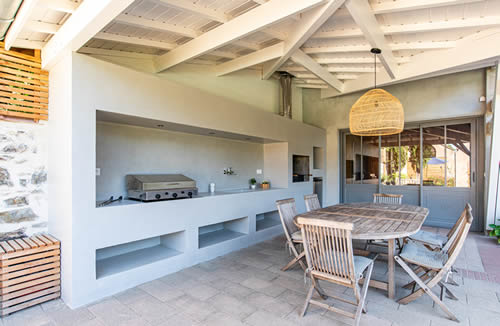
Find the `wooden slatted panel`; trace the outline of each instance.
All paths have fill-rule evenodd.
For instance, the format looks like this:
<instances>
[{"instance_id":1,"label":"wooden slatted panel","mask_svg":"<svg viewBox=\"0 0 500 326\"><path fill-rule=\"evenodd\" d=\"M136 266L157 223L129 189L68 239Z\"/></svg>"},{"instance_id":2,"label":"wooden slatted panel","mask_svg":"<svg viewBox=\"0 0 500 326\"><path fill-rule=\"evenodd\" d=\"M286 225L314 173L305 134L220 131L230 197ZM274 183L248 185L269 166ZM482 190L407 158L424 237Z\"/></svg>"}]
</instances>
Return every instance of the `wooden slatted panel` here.
<instances>
[{"instance_id":1,"label":"wooden slatted panel","mask_svg":"<svg viewBox=\"0 0 500 326\"><path fill-rule=\"evenodd\" d=\"M60 297L60 242L52 236L44 234L40 234L27 238L23 238L5 241L0 242L0 316L4 316L16 311L50 300Z\"/></svg>"},{"instance_id":2,"label":"wooden slatted panel","mask_svg":"<svg viewBox=\"0 0 500 326\"><path fill-rule=\"evenodd\" d=\"M5 51L3 42L0 42L0 115L12 117L31 119L35 121L44 120L48 120L48 91L49 75L47 71L42 70L39 56L32 56L14 51Z\"/></svg>"},{"instance_id":3,"label":"wooden slatted panel","mask_svg":"<svg viewBox=\"0 0 500 326\"><path fill-rule=\"evenodd\" d=\"M403 195L385 194L380 193L377 193L373 194L374 199L373 203L390 204L394 204L398 205L402 204L402 201Z\"/></svg>"}]
</instances>

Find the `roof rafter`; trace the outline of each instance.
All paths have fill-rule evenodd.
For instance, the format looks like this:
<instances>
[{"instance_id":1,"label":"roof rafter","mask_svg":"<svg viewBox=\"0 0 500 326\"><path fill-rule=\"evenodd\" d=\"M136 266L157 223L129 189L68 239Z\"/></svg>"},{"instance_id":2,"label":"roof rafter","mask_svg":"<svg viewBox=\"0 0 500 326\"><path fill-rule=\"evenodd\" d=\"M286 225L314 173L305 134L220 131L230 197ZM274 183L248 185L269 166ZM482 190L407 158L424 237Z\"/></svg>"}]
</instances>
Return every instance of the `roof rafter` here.
<instances>
[{"instance_id":1,"label":"roof rafter","mask_svg":"<svg viewBox=\"0 0 500 326\"><path fill-rule=\"evenodd\" d=\"M410 63L401 66L398 77L392 80L385 72L381 72L377 77L377 83L381 86L389 85L400 82L414 80L467 70L476 69L492 65L500 59L500 52L497 47L500 42L500 28L485 30L464 38L456 42L457 47L437 52L426 52L415 55ZM350 93L363 90L373 86L372 75L365 75L353 81L345 82L344 93ZM333 89L322 91L322 98L341 95Z\"/></svg>"},{"instance_id":2,"label":"roof rafter","mask_svg":"<svg viewBox=\"0 0 500 326\"><path fill-rule=\"evenodd\" d=\"M66 0L40 0L40 4L41 4L50 9L57 11L68 13L72 13L78 8L79 4L75 2Z\"/></svg>"},{"instance_id":3,"label":"roof rafter","mask_svg":"<svg viewBox=\"0 0 500 326\"><path fill-rule=\"evenodd\" d=\"M55 63L66 50L72 51L76 51L80 48L131 4L135 0L100 0L98 1L84 1L60 28L59 30L44 47L42 53L42 67L46 69Z\"/></svg>"},{"instance_id":4,"label":"roof rafter","mask_svg":"<svg viewBox=\"0 0 500 326\"><path fill-rule=\"evenodd\" d=\"M20 33L25 26L28 22L30 17L38 2L38 0L24 0L21 6L17 13L14 21L10 27L5 38L5 44L4 46L6 50L9 50L17 39Z\"/></svg>"},{"instance_id":5,"label":"roof rafter","mask_svg":"<svg viewBox=\"0 0 500 326\"><path fill-rule=\"evenodd\" d=\"M338 79L328 71L320 65L309 56L299 49L292 54L291 59L295 62L301 65L313 74L338 91L343 93L344 84Z\"/></svg>"},{"instance_id":6,"label":"roof rafter","mask_svg":"<svg viewBox=\"0 0 500 326\"><path fill-rule=\"evenodd\" d=\"M124 43L147 46L167 50L171 50L175 48L177 44L168 43L164 42L156 41L148 39L135 37L126 36L122 35L103 32L98 32L93 38Z\"/></svg>"},{"instance_id":7,"label":"roof rafter","mask_svg":"<svg viewBox=\"0 0 500 326\"><path fill-rule=\"evenodd\" d=\"M308 40L310 36L314 34L333 13L343 4L345 0L329 0L327 3L304 14L297 27L293 30L285 41L285 45L283 55L274 61L270 62L264 66L263 79L267 79L271 77L274 72L284 63L288 60L293 53L298 49Z\"/></svg>"},{"instance_id":8,"label":"roof rafter","mask_svg":"<svg viewBox=\"0 0 500 326\"><path fill-rule=\"evenodd\" d=\"M158 72L162 71L183 62L200 56L209 52L264 28L272 24L283 20L290 16L307 10L321 4L324 0L306 0L290 2L287 0L271 0L265 4L257 7L213 29L159 57L154 61ZM185 0L181 3L187 3Z\"/></svg>"},{"instance_id":9,"label":"roof rafter","mask_svg":"<svg viewBox=\"0 0 500 326\"><path fill-rule=\"evenodd\" d=\"M436 49L442 49L451 48L457 45L455 41L443 41L441 42L420 42L398 43L393 43L389 45L393 51L406 50L413 50ZM302 50L306 53L310 54L323 53L335 53L358 52L369 52L372 46L368 45L350 45L348 46L336 46L314 47L303 48Z\"/></svg>"},{"instance_id":10,"label":"roof rafter","mask_svg":"<svg viewBox=\"0 0 500 326\"><path fill-rule=\"evenodd\" d=\"M392 49L387 42L383 32L372 10L368 1L347 0L345 4L347 9L356 23L360 28L364 35L364 36L373 48L378 48L382 51L378 57L391 78L395 78L397 74L397 64L393 54Z\"/></svg>"}]
</instances>

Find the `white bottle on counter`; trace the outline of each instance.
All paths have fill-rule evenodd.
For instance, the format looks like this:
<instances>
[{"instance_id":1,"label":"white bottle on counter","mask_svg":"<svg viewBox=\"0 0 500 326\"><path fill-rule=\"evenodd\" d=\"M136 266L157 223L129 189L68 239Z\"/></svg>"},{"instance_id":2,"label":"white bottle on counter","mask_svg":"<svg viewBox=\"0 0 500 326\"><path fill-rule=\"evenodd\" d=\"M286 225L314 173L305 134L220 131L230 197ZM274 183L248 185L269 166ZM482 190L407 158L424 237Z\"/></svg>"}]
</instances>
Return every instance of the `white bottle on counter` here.
<instances>
[{"instance_id":1,"label":"white bottle on counter","mask_svg":"<svg viewBox=\"0 0 500 326\"><path fill-rule=\"evenodd\" d=\"M210 193L214 193L215 192L216 184L212 182L212 183L209 184L209 191Z\"/></svg>"}]
</instances>

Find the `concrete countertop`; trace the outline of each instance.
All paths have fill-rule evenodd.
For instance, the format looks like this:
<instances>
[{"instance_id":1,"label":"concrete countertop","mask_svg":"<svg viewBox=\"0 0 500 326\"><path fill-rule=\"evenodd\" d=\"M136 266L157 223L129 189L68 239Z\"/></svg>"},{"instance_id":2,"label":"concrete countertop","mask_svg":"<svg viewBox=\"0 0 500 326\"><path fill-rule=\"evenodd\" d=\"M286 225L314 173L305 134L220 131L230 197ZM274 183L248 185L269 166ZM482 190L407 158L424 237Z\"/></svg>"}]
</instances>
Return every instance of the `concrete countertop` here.
<instances>
[{"instance_id":1,"label":"concrete countertop","mask_svg":"<svg viewBox=\"0 0 500 326\"><path fill-rule=\"evenodd\" d=\"M208 192L204 192L198 193L198 195L190 199L179 199L182 200L193 200L201 198L211 197L215 197L229 195L244 195L250 193L256 193L277 190L282 190L287 188L278 188L274 188L266 189L258 188L254 190L249 188L239 189L234 189L220 190L213 193ZM121 206L139 204L144 204L162 202L169 202L174 200L153 201L151 202L144 202L135 200L127 199L122 199L124 200L114 202L108 205L101 207L97 206L105 200L98 200L96 203L96 208L101 208Z\"/></svg>"}]
</instances>

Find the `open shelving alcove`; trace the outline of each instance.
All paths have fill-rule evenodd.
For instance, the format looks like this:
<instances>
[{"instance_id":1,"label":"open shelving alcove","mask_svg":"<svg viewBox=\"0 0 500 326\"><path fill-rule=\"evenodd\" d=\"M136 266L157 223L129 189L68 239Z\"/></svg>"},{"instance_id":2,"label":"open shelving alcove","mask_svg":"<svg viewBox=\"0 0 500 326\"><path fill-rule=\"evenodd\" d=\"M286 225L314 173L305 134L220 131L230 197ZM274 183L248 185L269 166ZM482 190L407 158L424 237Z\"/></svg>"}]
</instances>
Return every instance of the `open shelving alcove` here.
<instances>
[{"instance_id":1,"label":"open shelving alcove","mask_svg":"<svg viewBox=\"0 0 500 326\"><path fill-rule=\"evenodd\" d=\"M271 211L262 213L256 215L256 232L261 231L281 224L279 213L277 210L273 210L275 211Z\"/></svg>"},{"instance_id":2,"label":"open shelving alcove","mask_svg":"<svg viewBox=\"0 0 500 326\"><path fill-rule=\"evenodd\" d=\"M185 249L185 230L167 234L107 247L96 250L96 277L97 279L136 268L162 260L167 259L182 254Z\"/></svg>"},{"instance_id":3,"label":"open shelving alcove","mask_svg":"<svg viewBox=\"0 0 500 326\"><path fill-rule=\"evenodd\" d=\"M212 224L200 227L199 226L198 233L198 245L199 249L214 245L222 242L234 239L247 235L249 232L248 217L244 217L240 218L234 219L219 223Z\"/></svg>"}]
</instances>

